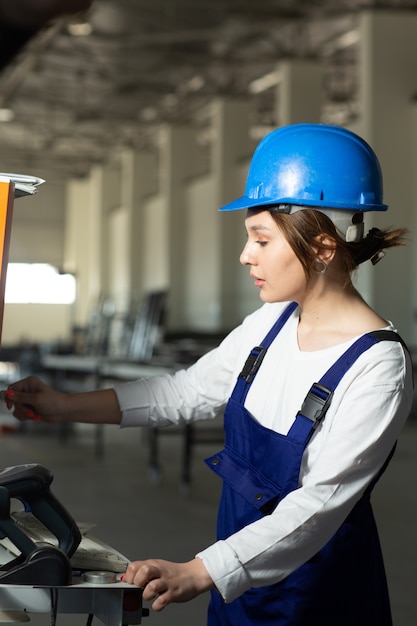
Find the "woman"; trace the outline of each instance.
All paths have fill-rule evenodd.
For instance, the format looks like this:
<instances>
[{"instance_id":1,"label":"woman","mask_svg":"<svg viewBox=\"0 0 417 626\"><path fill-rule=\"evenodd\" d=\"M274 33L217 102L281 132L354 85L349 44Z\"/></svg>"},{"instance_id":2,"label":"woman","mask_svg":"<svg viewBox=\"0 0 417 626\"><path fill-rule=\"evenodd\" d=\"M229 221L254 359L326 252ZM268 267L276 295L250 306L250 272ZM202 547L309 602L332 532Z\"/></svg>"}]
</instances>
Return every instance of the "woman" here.
<instances>
[{"instance_id":1,"label":"woman","mask_svg":"<svg viewBox=\"0 0 417 626\"><path fill-rule=\"evenodd\" d=\"M412 379L410 356L390 323L369 307L351 283L351 273L363 260L379 261L385 248L403 244L404 230L381 231L374 228L364 237L363 215L369 211L383 211L381 174L376 156L364 141L347 130L331 126L303 124L278 129L262 140L252 159L244 195L221 210L246 209L247 242L239 260L248 267L264 305L225 338L221 345L188 369L173 375L117 385L115 389L68 395L52 390L33 376L12 385L8 393L17 419L40 418L45 421L103 422L131 426L163 425L213 417L225 404L225 449L206 462L224 480L218 520L218 540L188 562L179 564L160 560L134 561L127 568L124 580L144 588L143 596L159 611L171 602L186 601L211 589L208 625L388 626L392 623L383 563L370 503L370 492L386 465L411 407Z\"/></svg>"}]
</instances>

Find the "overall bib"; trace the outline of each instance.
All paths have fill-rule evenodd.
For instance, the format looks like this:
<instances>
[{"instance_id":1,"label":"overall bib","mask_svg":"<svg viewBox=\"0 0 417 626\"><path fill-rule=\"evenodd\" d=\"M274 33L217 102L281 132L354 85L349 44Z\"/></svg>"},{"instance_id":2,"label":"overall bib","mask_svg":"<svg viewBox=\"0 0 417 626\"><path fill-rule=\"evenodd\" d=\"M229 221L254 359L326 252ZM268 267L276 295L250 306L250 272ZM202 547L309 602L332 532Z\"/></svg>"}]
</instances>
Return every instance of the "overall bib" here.
<instances>
[{"instance_id":1,"label":"overall bib","mask_svg":"<svg viewBox=\"0 0 417 626\"><path fill-rule=\"evenodd\" d=\"M384 567L377 531L370 503L370 492L390 460L384 467L328 543L312 558L283 580L270 586L250 589L231 603L226 604L216 590L212 592L208 615L208 626L382 626L392 626L391 614ZM253 349L238 379L225 411L225 448L205 461L222 479L223 486L218 515L217 534L219 540L224 539L251 523L272 512L283 497L299 487L299 475L303 452L318 423L323 419L335 388L345 373L362 353L380 340L402 341L394 331L378 331L367 334L358 339L310 390L287 435L282 435L261 425L244 407L246 395L267 349L297 306L293 302L279 318L260 346Z\"/></svg>"}]
</instances>

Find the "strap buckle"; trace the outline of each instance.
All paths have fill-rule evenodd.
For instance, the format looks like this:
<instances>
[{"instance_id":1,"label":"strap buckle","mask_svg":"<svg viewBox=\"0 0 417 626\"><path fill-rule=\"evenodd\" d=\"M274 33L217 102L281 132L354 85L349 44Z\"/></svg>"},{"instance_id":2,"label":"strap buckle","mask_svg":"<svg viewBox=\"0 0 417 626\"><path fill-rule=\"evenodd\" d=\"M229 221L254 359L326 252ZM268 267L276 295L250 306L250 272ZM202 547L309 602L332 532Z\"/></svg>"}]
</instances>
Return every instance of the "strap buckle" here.
<instances>
[{"instance_id":1,"label":"strap buckle","mask_svg":"<svg viewBox=\"0 0 417 626\"><path fill-rule=\"evenodd\" d=\"M314 423L313 428L316 428L324 417L330 405L333 394L333 391L318 383L314 383L305 398L301 408L298 414L310 419Z\"/></svg>"},{"instance_id":2,"label":"strap buckle","mask_svg":"<svg viewBox=\"0 0 417 626\"><path fill-rule=\"evenodd\" d=\"M255 346L251 351L249 355L239 376L245 379L248 384L250 384L254 378L260 366L267 351L266 347L260 346Z\"/></svg>"}]
</instances>

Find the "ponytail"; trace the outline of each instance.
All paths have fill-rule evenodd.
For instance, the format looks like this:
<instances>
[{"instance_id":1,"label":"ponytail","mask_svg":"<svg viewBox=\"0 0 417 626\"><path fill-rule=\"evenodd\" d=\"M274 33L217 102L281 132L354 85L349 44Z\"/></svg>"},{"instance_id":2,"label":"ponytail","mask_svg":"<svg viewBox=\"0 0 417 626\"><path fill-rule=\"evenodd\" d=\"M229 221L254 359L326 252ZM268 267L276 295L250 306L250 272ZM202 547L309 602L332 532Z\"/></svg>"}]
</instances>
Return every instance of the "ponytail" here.
<instances>
[{"instance_id":1,"label":"ponytail","mask_svg":"<svg viewBox=\"0 0 417 626\"><path fill-rule=\"evenodd\" d=\"M405 245L405 235L408 233L406 229L385 230L383 231L377 228L372 228L364 239L356 243L346 244L350 251L355 265L358 265L368 260L374 265L380 261L385 255L384 250L394 246Z\"/></svg>"}]
</instances>

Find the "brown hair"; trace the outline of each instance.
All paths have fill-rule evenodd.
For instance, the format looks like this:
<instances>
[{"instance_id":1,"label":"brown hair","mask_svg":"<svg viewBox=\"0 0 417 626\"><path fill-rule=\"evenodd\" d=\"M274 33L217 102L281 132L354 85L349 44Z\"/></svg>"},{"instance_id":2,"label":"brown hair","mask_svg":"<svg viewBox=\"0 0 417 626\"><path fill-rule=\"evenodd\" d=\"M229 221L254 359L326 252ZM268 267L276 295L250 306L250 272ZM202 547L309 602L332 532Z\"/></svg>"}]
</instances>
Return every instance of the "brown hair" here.
<instances>
[{"instance_id":1,"label":"brown hair","mask_svg":"<svg viewBox=\"0 0 417 626\"><path fill-rule=\"evenodd\" d=\"M352 272L357 268L359 264L369 259L375 264L382 256L382 251L388 248L405 244L406 228L381 230L377 228L372 228L364 239L358 242L346 242L338 233L335 226L328 216L321 212L313 209L298 210L291 215L271 211L272 217L282 231L303 266L307 279L311 279L313 275L313 265L317 258L315 251L319 238L326 236L335 243L320 243L320 247L326 249L336 249L347 281L349 280Z\"/></svg>"}]
</instances>

